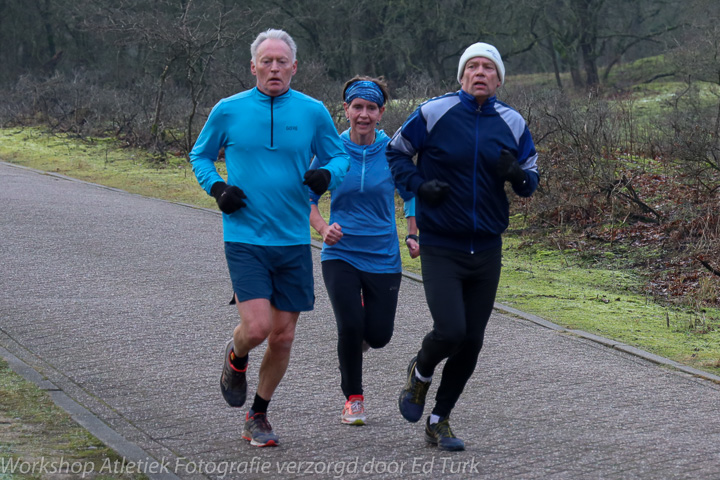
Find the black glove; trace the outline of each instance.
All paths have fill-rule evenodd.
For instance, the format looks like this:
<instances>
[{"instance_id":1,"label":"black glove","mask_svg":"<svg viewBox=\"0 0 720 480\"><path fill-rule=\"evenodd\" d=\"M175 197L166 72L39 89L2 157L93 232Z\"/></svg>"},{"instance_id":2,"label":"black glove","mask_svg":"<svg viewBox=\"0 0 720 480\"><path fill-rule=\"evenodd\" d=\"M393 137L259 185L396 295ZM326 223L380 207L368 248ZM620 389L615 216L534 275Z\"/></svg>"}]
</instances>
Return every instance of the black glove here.
<instances>
[{"instance_id":1,"label":"black glove","mask_svg":"<svg viewBox=\"0 0 720 480\"><path fill-rule=\"evenodd\" d=\"M417 192L418 197L429 206L434 207L440 205L450 192L450 185L435 179L427 181L420 185Z\"/></svg>"},{"instance_id":2,"label":"black glove","mask_svg":"<svg viewBox=\"0 0 720 480\"><path fill-rule=\"evenodd\" d=\"M236 186L230 186L223 182L215 182L211 188L211 195L215 198L220 209L224 213L231 214L246 206L246 204L243 200L247 198L243 190Z\"/></svg>"},{"instance_id":3,"label":"black glove","mask_svg":"<svg viewBox=\"0 0 720 480\"><path fill-rule=\"evenodd\" d=\"M526 179L526 174L519 164L516 157L509 151L505 149L502 149L497 166L497 175L504 181L508 181L514 185L521 185Z\"/></svg>"},{"instance_id":4,"label":"black glove","mask_svg":"<svg viewBox=\"0 0 720 480\"><path fill-rule=\"evenodd\" d=\"M322 195L328 188L331 178L330 172L326 169L313 169L307 171L304 175L304 180L303 184L309 186L315 194Z\"/></svg>"}]
</instances>

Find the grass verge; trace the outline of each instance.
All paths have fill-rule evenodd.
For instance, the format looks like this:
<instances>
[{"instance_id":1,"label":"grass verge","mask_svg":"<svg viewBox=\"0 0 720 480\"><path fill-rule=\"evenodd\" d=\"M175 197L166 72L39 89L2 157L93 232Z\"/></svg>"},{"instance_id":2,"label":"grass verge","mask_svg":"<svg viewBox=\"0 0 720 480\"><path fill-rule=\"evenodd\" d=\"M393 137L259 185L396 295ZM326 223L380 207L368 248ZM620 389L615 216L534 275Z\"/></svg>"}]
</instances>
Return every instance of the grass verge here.
<instances>
[{"instance_id":1,"label":"grass verge","mask_svg":"<svg viewBox=\"0 0 720 480\"><path fill-rule=\"evenodd\" d=\"M622 260L616 266L589 267L584 259L575 251L548 250L546 246L528 245L518 236L507 236L504 240L503 272L497 298L498 302L541 317L568 328L581 330L625 343L690 366L720 375L720 312L716 309L695 309L664 305L647 296L639 294L643 280L633 271L622 267Z\"/></svg>"},{"instance_id":2,"label":"grass verge","mask_svg":"<svg viewBox=\"0 0 720 480\"><path fill-rule=\"evenodd\" d=\"M111 479L139 480L148 478L143 475L128 473L122 469L123 459L80 426L64 411L55 405L49 395L11 370L5 361L0 360L0 480L23 479L87 478L96 480Z\"/></svg>"}]
</instances>

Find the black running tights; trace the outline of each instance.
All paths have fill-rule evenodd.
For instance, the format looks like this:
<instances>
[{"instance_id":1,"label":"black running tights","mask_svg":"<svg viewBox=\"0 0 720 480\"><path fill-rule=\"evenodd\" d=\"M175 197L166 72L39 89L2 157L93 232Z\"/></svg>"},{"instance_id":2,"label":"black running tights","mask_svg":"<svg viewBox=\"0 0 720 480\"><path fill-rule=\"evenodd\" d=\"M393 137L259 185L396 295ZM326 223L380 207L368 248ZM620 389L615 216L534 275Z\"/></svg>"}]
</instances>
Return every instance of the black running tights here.
<instances>
[{"instance_id":1,"label":"black running tights","mask_svg":"<svg viewBox=\"0 0 720 480\"><path fill-rule=\"evenodd\" d=\"M493 308L501 271L501 247L471 254L435 247L421 245L422 275L427 302L433 321L433 328L424 338L418 355L417 368L422 376L431 376L439 363L447 358L436 397L436 403L432 413L444 417L449 415L475 368L483 342L485 329Z\"/></svg>"},{"instance_id":2,"label":"black running tights","mask_svg":"<svg viewBox=\"0 0 720 480\"><path fill-rule=\"evenodd\" d=\"M328 260L321 262L324 281L334 311L338 332L338 356L341 375L341 389L346 397L362 394L362 342L365 341L373 348L385 347L392 337L400 283L401 273L384 274L364 272L341 260Z\"/></svg>"}]
</instances>

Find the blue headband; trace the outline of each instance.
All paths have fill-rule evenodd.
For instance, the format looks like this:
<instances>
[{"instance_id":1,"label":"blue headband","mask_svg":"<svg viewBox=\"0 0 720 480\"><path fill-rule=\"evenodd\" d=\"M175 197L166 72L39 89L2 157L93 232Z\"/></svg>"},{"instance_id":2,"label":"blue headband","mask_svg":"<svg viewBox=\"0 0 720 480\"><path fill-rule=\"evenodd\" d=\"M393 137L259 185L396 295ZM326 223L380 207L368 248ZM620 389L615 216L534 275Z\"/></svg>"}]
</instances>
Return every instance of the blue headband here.
<instances>
[{"instance_id":1,"label":"blue headband","mask_svg":"<svg viewBox=\"0 0 720 480\"><path fill-rule=\"evenodd\" d=\"M345 93L345 102L349 105L355 98L361 98L371 102L375 103L380 107L384 106L385 99L381 90L377 84L371 81L358 81L351 84L347 89Z\"/></svg>"}]
</instances>

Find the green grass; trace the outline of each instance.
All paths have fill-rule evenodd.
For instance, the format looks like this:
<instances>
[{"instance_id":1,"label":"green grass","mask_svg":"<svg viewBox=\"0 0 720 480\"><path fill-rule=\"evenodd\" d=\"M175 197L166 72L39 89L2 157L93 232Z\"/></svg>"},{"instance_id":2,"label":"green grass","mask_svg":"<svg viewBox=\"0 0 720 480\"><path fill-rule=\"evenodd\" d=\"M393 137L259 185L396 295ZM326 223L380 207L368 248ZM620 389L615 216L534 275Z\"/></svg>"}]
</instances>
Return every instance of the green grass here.
<instances>
[{"instance_id":1,"label":"green grass","mask_svg":"<svg viewBox=\"0 0 720 480\"><path fill-rule=\"evenodd\" d=\"M720 311L713 309L698 311L663 305L639 293L643 280L631 270L622 268L623 259L609 259L608 266L592 266L575 251L548 250L546 246L528 246L516 236L506 236L504 240L503 272L497 298L498 302L541 317L568 328L581 330L613 339L715 374L720 374Z\"/></svg>"},{"instance_id":2,"label":"green grass","mask_svg":"<svg viewBox=\"0 0 720 480\"><path fill-rule=\"evenodd\" d=\"M82 141L69 135L63 134L52 135L39 128L9 128L0 130L0 160L27 166L125 190L129 192L183 203L187 203L204 207L215 208L215 201L200 189L189 164L183 157L168 157L166 161L160 162L154 159L148 153L128 148L122 148L110 139L93 139ZM221 175L226 175L223 170L224 164L218 163Z\"/></svg>"},{"instance_id":3,"label":"green grass","mask_svg":"<svg viewBox=\"0 0 720 480\"><path fill-rule=\"evenodd\" d=\"M575 251L562 251L534 244L515 234L505 234L503 273L497 301L570 328L583 330L617 340L694 367L720 375L720 312L716 309L693 310L662 305L640 293L643 279L624 267L627 261L620 252L605 252L590 259ZM163 165L141 152L121 148L109 141L82 142L69 136L49 135L38 129L0 129L0 159L34 168L58 173L148 196L212 208L216 208L214 201L198 185L187 162L181 158L172 158ZM405 270L416 273L420 272L420 259L409 259L403 240L406 230L401 208L398 204L398 233ZM327 220L328 201L325 196L320 208ZM314 239L321 239L313 230Z\"/></svg>"},{"instance_id":4,"label":"green grass","mask_svg":"<svg viewBox=\"0 0 720 480\"><path fill-rule=\"evenodd\" d=\"M64 411L55 405L47 394L12 371L4 361L0 360L0 480L22 478L27 479L56 478L46 474L41 474L41 462L45 462L45 470L51 472L55 469L60 473L69 474L58 478L78 478L83 474L73 475L72 472L93 472L84 477L100 480L105 479L143 479L148 477L141 475L133 475L121 472L110 466L122 464L123 459L80 426ZM20 463L13 474L8 467L11 460ZM32 473L32 464L36 465L35 474Z\"/></svg>"}]
</instances>

